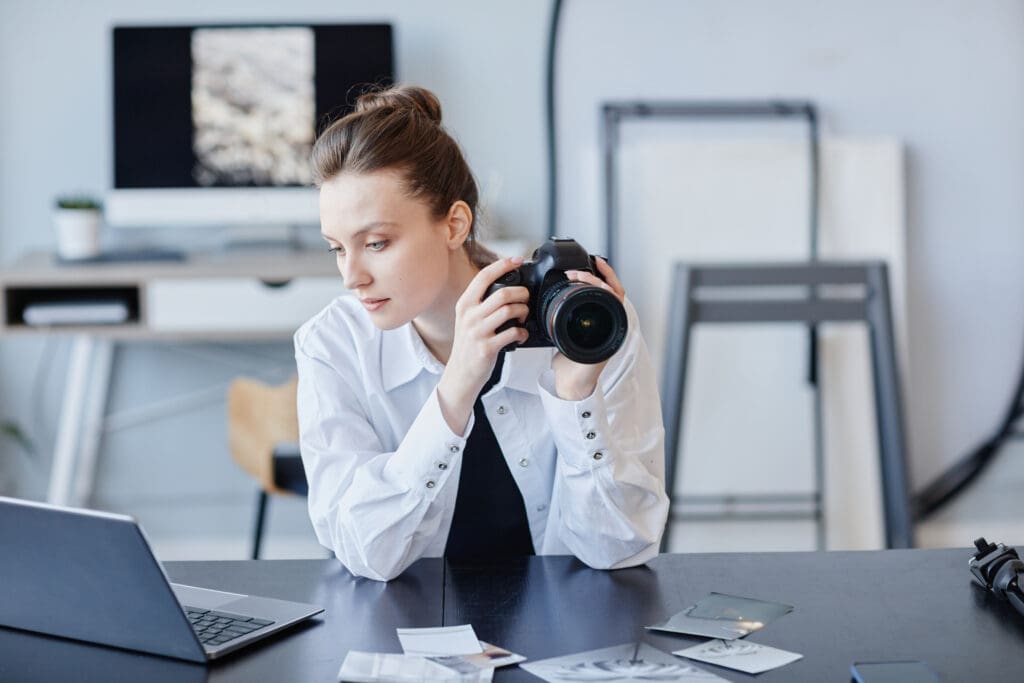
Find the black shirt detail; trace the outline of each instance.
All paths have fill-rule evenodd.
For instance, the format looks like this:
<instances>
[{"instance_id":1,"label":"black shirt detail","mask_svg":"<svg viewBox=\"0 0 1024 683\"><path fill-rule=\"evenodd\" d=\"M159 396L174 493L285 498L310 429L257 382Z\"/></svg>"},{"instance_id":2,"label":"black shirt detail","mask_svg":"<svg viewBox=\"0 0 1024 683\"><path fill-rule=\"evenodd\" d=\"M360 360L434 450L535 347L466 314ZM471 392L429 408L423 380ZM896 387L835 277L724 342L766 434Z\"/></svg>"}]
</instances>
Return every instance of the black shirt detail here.
<instances>
[{"instance_id":1,"label":"black shirt detail","mask_svg":"<svg viewBox=\"0 0 1024 683\"><path fill-rule=\"evenodd\" d=\"M505 354L500 353L491 376L482 389L474 405L475 423L463 450L456 505L444 555L453 560L472 561L535 554L522 495L512 475L487 417L480 397L492 388L500 378Z\"/></svg>"}]
</instances>

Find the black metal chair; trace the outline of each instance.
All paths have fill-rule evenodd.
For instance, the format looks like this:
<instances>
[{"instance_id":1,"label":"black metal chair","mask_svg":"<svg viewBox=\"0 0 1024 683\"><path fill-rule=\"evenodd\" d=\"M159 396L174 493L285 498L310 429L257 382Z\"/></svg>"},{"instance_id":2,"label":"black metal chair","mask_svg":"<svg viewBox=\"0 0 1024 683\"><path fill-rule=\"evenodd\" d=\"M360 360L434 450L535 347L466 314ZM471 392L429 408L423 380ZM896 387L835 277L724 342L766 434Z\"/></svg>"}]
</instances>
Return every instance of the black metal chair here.
<instances>
[{"instance_id":1,"label":"black metal chair","mask_svg":"<svg viewBox=\"0 0 1024 683\"><path fill-rule=\"evenodd\" d=\"M274 448L272 457L273 482L276 489L305 497L308 496L308 484L297 444L280 444ZM266 513L269 496L267 490L261 487L258 493L256 518L254 526L252 548L252 559L259 559L264 530L266 522Z\"/></svg>"}]
</instances>

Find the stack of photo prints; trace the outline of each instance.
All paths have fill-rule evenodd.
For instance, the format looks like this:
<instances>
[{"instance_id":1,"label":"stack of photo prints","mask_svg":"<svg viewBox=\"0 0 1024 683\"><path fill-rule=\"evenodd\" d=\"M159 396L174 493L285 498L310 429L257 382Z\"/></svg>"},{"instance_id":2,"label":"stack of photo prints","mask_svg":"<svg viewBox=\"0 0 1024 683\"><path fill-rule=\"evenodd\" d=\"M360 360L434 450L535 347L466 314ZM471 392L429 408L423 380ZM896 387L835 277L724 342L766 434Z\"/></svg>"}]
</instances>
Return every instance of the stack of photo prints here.
<instances>
[{"instance_id":1,"label":"stack of photo prints","mask_svg":"<svg viewBox=\"0 0 1024 683\"><path fill-rule=\"evenodd\" d=\"M681 660L645 643L636 642L531 662L522 656L478 640L470 625L451 627L397 630L405 654L349 652L339 672L339 680L351 683L405 683L413 681L468 682L492 681L494 668L520 663L521 668L542 679L554 683L573 681L599 681L610 683L619 681L704 682L726 680L709 671ZM661 623L649 626L647 630L708 637L712 640L671 653L680 657L751 674L761 673L799 660L803 655L740 639L793 610L789 605L718 593L713 593Z\"/></svg>"}]
</instances>

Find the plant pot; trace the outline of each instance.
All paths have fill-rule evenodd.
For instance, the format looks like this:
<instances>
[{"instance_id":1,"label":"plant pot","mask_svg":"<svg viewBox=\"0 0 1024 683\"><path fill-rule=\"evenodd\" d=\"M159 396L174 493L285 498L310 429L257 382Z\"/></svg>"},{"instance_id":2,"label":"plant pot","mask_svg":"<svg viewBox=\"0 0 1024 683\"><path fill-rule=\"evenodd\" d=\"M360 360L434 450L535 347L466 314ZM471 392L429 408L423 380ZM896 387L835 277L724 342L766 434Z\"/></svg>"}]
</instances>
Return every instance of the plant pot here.
<instances>
[{"instance_id":1,"label":"plant pot","mask_svg":"<svg viewBox=\"0 0 1024 683\"><path fill-rule=\"evenodd\" d=\"M101 232L101 212L97 209L58 209L54 211L54 223L57 240L57 254L63 260L78 260L91 258L97 256L101 250L100 242Z\"/></svg>"}]
</instances>

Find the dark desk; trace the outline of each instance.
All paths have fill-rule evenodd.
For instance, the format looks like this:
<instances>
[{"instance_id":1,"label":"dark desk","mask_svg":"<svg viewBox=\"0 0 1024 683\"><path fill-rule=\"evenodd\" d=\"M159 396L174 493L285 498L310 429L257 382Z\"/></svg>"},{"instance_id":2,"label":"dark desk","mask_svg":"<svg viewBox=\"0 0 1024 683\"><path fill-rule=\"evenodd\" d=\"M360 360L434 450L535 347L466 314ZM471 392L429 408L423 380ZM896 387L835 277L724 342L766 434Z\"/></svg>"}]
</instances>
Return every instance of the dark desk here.
<instances>
[{"instance_id":1,"label":"dark desk","mask_svg":"<svg viewBox=\"0 0 1024 683\"><path fill-rule=\"evenodd\" d=\"M748 636L749 640L803 654L803 660L756 676L696 663L731 681L849 682L849 666L855 660L924 659L936 670L944 682L1023 680L1024 672L1024 619L1006 605L971 586L967 562L970 552L966 550L896 550L879 552L662 555L643 568L597 573L568 558L535 559L512 566L446 569L445 624L472 623L478 636L536 660L633 641L639 638L668 653L707 640L645 631L642 626L659 622L714 591L792 604L796 610ZM499 670L498 681L538 681L523 670Z\"/></svg>"},{"instance_id":2,"label":"dark desk","mask_svg":"<svg viewBox=\"0 0 1024 683\"><path fill-rule=\"evenodd\" d=\"M480 637L536 660L641 639L667 652L698 643L704 639L648 633L642 626L664 619L714 590L793 604L796 609L748 639L804 654L803 660L757 677L707 666L725 679L736 681L849 681L849 663L858 660L914 658L927 660L946 681L1018 681L1024 668L1024 620L1007 606L969 585L968 550L898 550L881 552L665 555L640 568L610 572L592 571L570 557L536 558L511 564L469 567L443 566L440 560L422 560L390 585L353 578L334 561L174 562L165 566L174 581L316 603L327 608L321 619L208 668L0 629L0 681L100 680L105 681L333 681L348 650L401 652L394 628L471 623ZM513 667L497 671L496 681L539 680Z\"/></svg>"}]
</instances>

